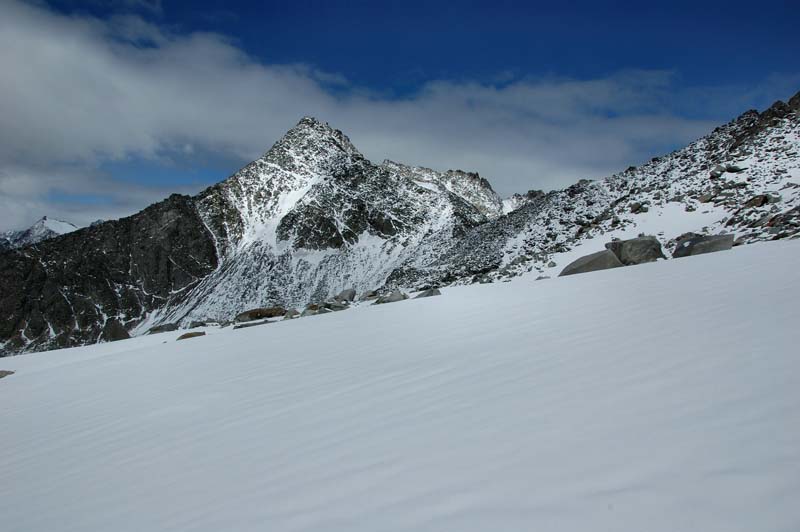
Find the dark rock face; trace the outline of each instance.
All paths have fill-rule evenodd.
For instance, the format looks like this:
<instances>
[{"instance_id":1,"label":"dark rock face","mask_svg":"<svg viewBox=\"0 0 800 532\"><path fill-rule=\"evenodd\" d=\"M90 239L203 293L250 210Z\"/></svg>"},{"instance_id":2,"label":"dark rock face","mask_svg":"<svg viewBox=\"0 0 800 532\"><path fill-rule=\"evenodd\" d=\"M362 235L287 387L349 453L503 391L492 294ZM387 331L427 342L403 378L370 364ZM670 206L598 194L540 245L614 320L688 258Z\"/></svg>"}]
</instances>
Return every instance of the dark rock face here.
<instances>
[{"instance_id":1,"label":"dark rock face","mask_svg":"<svg viewBox=\"0 0 800 532\"><path fill-rule=\"evenodd\" d=\"M115 319L109 319L103 328L101 336L101 341L111 342L120 340L129 339L130 335L120 322Z\"/></svg>"},{"instance_id":2,"label":"dark rock face","mask_svg":"<svg viewBox=\"0 0 800 532\"><path fill-rule=\"evenodd\" d=\"M559 276L564 276L601 270L620 267L624 266L613 252L607 250L603 250L580 258L567 265L562 271Z\"/></svg>"},{"instance_id":3,"label":"dark rock face","mask_svg":"<svg viewBox=\"0 0 800 532\"><path fill-rule=\"evenodd\" d=\"M665 259L660 242L653 236L645 236L632 239L613 241L605 245L606 249L615 254L620 261L625 265L632 265L655 261L658 259Z\"/></svg>"},{"instance_id":4,"label":"dark rock face","mask_svg":"<svg viewBox=\"0 0 800 532\"><path fill-rule=\"evenodd\" d=\"M286 310L281 307L270 307L268 308L262 308L252 309L241 313L236 316L234 322L246 322L256 320L279 317L286 315Z\"/></svg>"},{"instance_id":5,"label":"dark rock face","mask_svg":"<svg viewBox=\"0 0 800 532\"><path fill-rule=\"evenodd\" d=\"M0 340L5 341L4 352L13 352L24 349L50 349L91 343L102 337L117 338L143 320L147 313L181 296L182 292L194 286L217 266L217 257L213 239L198 216L193 200L186 196L175 195L133 216L80 230L30 246L0 253ZM104 330L105 316L119 316L115 324Z\"/></svg>"},{"instance_id":6,"label":"dark rock face","mask_svg":"<svg viewBox=\"0 0 800 532\"><path fill-rule=\"evenodd\" d=\"M684 239L679 242L673 253L673 258L678 258L720 251L728 250L733 247L734 239L734 235L730 234L724 234L726 235L698 236Z\"/></svg>"}]
</instances>

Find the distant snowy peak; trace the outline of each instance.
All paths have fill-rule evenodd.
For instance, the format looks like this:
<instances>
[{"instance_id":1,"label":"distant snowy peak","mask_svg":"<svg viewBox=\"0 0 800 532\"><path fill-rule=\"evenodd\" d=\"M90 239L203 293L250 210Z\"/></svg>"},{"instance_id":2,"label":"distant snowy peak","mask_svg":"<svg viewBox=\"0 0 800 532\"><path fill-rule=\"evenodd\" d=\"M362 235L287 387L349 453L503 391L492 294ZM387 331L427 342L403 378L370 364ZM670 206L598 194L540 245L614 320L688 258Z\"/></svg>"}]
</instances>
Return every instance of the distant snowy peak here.
<instances>
[{"instance_id":1,"label":"distant snowy peak","mask_svg":"<svg viewBox=\"0 0 800 532\"><path fill-rule=\"evenodd\" d=\"M30 227L24 230L7 232L0 235L0 249L16 248L37 243L41 241L74 231L79 228L71 223L56 219L44 216Z\"/></svg>"},{"instance_id":2,"label":"distant snowy peak","mask_svg":"<svg viewBox=\"0 0 800 532\"><path fill-rule=\"evenodd\" d=\"M527 193L523 194L516 193L509 197L502 200L502 213L507 214L523 206L531 203L544 197L545 193L540 190L529 190Z\"/></svg>"}]
</instances>

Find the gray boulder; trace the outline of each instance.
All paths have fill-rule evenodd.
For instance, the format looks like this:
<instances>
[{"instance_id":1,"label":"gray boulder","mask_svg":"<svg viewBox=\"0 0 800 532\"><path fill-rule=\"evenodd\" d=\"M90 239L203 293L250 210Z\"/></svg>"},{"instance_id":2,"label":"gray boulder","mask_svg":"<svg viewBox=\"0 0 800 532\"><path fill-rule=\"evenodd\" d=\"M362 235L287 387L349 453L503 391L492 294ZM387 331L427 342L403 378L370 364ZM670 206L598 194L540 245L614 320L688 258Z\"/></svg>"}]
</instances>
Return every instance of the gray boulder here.
<instances>
[{"instance_id":1,"label":"gray boulder","mask_svg":"<svg viewBox=\"0 0 800 532\"><path fill-rule=\"evenodd\" d=\"M608 250L603 250L580 258L572 262L565 267L559 275L559 277L564 276L601 270L620 267L624 266L614 253Z\"/></svg>"},{"instance_id":2,"label":"gray boulder","mask_svg":"<svg viewBox=\"0 0 800 532\"><path fill-rule=\"evenodd\" d=\"M724 235L701 236L697 236L681 239L679 240L673 253L673 258L678 258L720 251L728 250L733 247L734 239L734 234L722 234Z\"/></svg>"},{"instance_id":3,"label":"gray boulder","mask_svg":"<svg viewBox=\"0 0 800 532\"><path fill-rule=\"evenodd\" d=\"M441 293L438 289L434 288L433 288L422 291L413 298L416 299L430 297L437 296L441 295Z\"/></svg>"},{"instance_id":4,"label":"gray boulder","mask_svg":"<svg viewBox=\"0 0 800 532\"><path fill-rule=\"evenodd\" d=\"M408 299L408 296L397 289L390 294L383 296L379 297L373 304L375 305L380 304L391 303L401 301Z\"/></svg>"},{"instance_id":5,"label":"gray boulder","mask_svg":"<svg viewBox=\"0 0 800 532\"><path fill-rule=\"evenodd\" d=\"M148 334L156 334L164 332L174 331L178 329L178 323L165 323L167 324L158 325L153 327L149 329Z\"/></svg>"},{"instance_id":6,"label":"gray boulder","mask_svg":"<svg viewBox=\"0 0 800 532\"><path fill-rule=\"evenodd\" d=\"M340 302L352 302L356 296L356 291L352 288L341 291L334 299Z\"/></svg>"},{"instance_id":7,"label":"gray boulder","mask_svg":"<svg viewBox=\"0 0 800 532\"><path fill-rule=\"evenodd\" d=\"M277 307L260 308L252 309L241 313L236 316L234 320L236 322L245 322L263 319L283 316L286 312L284 308L276 306Z\"/></svg>"},{"instance_id":8,"label":"gray boulder","mask_svg":"<svg viewBox=\"0 0 800 532\"><path fill-rule=\"evenodd\" d=\"M653 236L643 236L637 238L626 240L619 240L610 242L605 245L606 249L611 251L625 265L632 265L655 261L660 258L666 258L663 253L660 242Z\"/></svg>"},{"instance_id":9,"label":"gray boulder","mask_svg":"<svg viewBox=\"0 0 800 532\"><path fill-rule=\"evenodd\" d=\"M14 374L14 371L6 370L0 370L0 378L1 378Z\"/></svg>"},{"instance_id":10,"label":"gray boulder","mask_svg":"<svg viewBox=\"0 0 800 532\"><path fill-rule=\"evenodd\" d=\"M297 318L301 317L300 316L300 312L293 308L286 310L286 313L283 318L285 320L289 320Z\"/></svg>"},{"instance_id":11,"label":"gray boulder","mask_svg":"<svg viewBox=\"0 0 800 532\"><path fill-rule=\"evenodd\" d=\"M324 302L322 306L326 309L333 311L340 311L348 309L350 307L346 304L335 300L333 301L328 301Z\"/></svg>"},{"instance_id":12,"label":"gray boulder","mask_svg":"<svg viewBox=\"0 0 800 532\"><path fill-rule=\"evenodd\" d=\"M379 296L378 292L374 290L368 290L361 295L359 299L362 301L372 300L373 299L377 299Z\"/></svg>"}]
</instances>

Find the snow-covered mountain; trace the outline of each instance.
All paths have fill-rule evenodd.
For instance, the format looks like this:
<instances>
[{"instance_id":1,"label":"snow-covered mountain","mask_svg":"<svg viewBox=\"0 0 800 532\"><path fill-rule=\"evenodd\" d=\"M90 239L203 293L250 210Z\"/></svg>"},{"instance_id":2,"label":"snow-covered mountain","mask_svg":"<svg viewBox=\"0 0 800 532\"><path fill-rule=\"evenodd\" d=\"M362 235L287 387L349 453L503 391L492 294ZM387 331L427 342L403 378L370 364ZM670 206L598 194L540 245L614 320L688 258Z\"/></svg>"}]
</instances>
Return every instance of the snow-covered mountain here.
<instances>
[{"instance_id":1,"label":"snow-covered mountain","mask_svg":"<svg viewBox=\"0 0 800 532\"><path fill-rule=\"evenodd\" d=\"M459 171L442 172L386 161L377 165L365 159L342 132L311 118L304 118L264 155L224 181L192 197L175 195L129 218L106 222L0 256L0 300L0 352L10 353L86 343L145 333L153 325L227 319L248 308L276 305L296 307L328 298L345 288L369 290L413 289L507 279L530 272L540 275L565 264L570 255L602 247L610 238L654 233L670 251L674 240L683 233L735 233L738 244L797 236L800 227L800 93L786 103L778 102L762 114L752 110L682 149L597 182L582 181L566 189L543 194L535 191L503 202L480 175Z\"/></svg>"},{"instance_id":2,"label":"snow-covered mountain","mask_svg":"<svg viewBox=\"0 0 800 532\"><path fill-rule=\"evenodd\" d=\"M9 231L4 233L0 233L0 250L21 247L37 243L41 241L75 231L79 228L68 222L55 219L44 216L30 227L24 230L14 231Z\"/></svg>"}]
</instances>

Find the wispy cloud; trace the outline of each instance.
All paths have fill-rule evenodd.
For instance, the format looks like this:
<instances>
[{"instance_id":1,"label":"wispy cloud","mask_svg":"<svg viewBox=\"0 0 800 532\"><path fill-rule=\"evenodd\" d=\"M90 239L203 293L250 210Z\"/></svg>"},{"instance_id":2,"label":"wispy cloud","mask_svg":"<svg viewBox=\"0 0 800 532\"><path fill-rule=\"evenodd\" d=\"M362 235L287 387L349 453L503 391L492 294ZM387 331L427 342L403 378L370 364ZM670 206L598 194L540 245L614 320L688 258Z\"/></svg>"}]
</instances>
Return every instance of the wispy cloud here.
<instances>
[{"instance_id":1,"label":"wispy cloud","mask_svg":"<svg viewBox=\"0 0 800 532\"><path fill-rule=\"evenodd\" d=\"M162 160L196 154L199 162L206 155L242 163L260 155L303 115L314 115L345 131L368 157L378 160L385 158L442 169L459 168L481 171L503 195L532 188L558 188L585 177L598 178L695 138L754 102L761 102L796 81L779 76L760 86L677 89L675 72L632 70L590 80L559 78L520 79L506 73L489 82L430 80L411 96L395 99L351 84L342 74L325 72L309 65L268 65L247 54L226 36L208 33L177 34L130 13L106 20L58 14L40 6L9 0L0 7L0 135L0 227L24 225L42 214L67 217L78 223L131 213L171 191L196 191L198 186L120 182L102 171L103 163L133 159ZM86 205L55 200L54 193L96 194L99 189L108 201ZM133 0L157 13L161 2ZM704 111L691 102L707 101Z\"/></svg>"}]
</instances>

